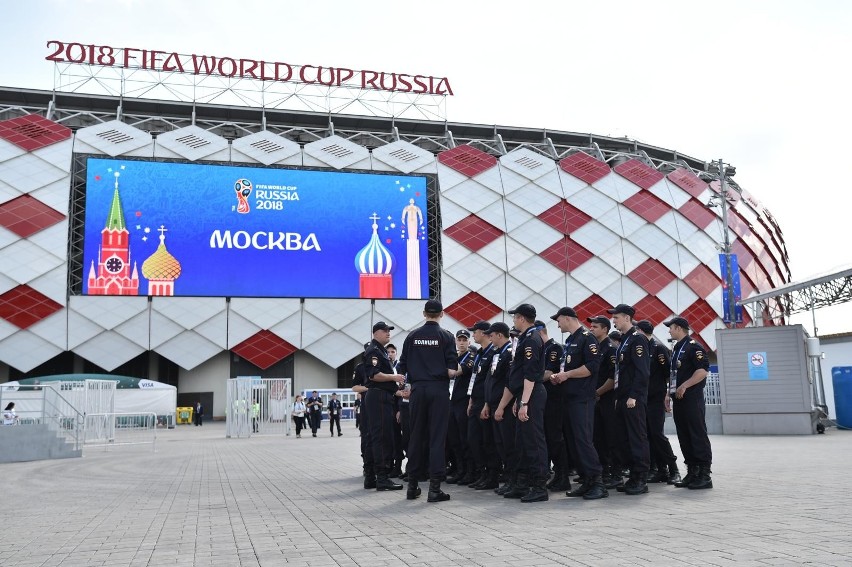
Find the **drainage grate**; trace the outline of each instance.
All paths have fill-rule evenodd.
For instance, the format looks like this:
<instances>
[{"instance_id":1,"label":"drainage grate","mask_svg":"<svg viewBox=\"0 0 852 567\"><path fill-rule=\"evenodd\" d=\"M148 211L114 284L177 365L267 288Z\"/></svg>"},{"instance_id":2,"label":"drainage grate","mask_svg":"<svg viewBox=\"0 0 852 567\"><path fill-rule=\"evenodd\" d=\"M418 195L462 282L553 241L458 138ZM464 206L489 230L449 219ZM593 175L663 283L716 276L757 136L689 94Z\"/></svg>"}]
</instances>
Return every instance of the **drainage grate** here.
<instances>
[{"instance_id":1,"label":"drainage grate","mask_svg":"<svg viewBox=\"0 0 852 567\"><path fill-rule=\"evenodd\" d=\"M404 162L410 162L418 159L418 155L404 148L400 148L389 153L389 155Z\"/></svg>"},{"instance_id":2,"label":"drainage grate","mask_svg":"<svg viewBox=\"0 0 852 567\"><path fill-rule=\"evenodd\" d=\"M351 149L341 146L337 144L333 144L323 147L321 150L332 155L339 158L345 157L354 153Z\"/></svg>"},{"instance_id":3,"label":"drainage grate","mask_svg":"<svg viewBox=\"0 0 852 567\"><path fill-rule=\"evenodd\" d=\"M284 146L278 144L270 140L259 140L250 144L250 146L260 151L270 154L280 150L284 149Z\"/></svg>"},{"instance_id":4,"label":"drainage grate","mask_svg":"<svg viewBox=\"0 0 852 567\"><path fill-rule=\"evenodd\" d=\"M131 140L133 139L133 137L115 129L104 131L96 134L99 138L117 145Z\"/></svg>"},{"instance_id":5,"label":"drainage grate","mask_svg":"<svg viewBox=\"0 0 852 567\"><path fill-rule=\"evenodd\" d=\"M212 144L209 140L206 140L197 136L193 134L189 134L175 139L176 141L185 145L193 149L201 148L201 147Z\"/></svg>"}]
</instances>

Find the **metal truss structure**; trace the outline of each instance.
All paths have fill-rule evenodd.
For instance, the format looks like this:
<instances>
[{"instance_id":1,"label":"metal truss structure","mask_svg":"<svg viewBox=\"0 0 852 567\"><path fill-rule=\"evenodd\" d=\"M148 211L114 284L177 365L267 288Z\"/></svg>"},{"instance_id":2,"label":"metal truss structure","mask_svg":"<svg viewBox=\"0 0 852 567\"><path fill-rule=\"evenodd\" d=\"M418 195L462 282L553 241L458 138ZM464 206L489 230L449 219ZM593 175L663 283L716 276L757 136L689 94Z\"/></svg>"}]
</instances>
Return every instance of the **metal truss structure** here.
<instances>
[{"instance_id":1,"label":"metal truss structure","mask_svg":"<svg viewBox=\"0 0 852 567\"><path fill-rule=\"evenodd\" d=\"M852 301L852 266L847 268L800 282L791 283L748 298L739 302L742 306L749 305L757 312L767 312L788 317L793 314L841 304Z\"/></svg>"}]
</instances>

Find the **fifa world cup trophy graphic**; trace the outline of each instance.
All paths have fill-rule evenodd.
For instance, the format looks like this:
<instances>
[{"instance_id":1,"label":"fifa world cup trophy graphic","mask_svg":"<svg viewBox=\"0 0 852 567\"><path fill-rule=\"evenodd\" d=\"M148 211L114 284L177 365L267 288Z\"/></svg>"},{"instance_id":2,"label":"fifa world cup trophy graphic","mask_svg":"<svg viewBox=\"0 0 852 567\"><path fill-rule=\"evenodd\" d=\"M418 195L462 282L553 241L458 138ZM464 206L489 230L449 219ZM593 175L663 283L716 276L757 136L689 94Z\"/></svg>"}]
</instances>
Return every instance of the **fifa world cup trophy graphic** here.
<instances>
[{"instance_id":1,"label":"fifa world cup trophy graphic","mask_svg":"<svg viewBox=\"0 0 852 567\"><path fill-rule=\"evenodd\" d=\"M250 212L250 206L247 198L252 191L252 184L250 180L243 178L236 180L234 189L238 200L237 212L243 214Z\"/></svg>"}]
</instances>

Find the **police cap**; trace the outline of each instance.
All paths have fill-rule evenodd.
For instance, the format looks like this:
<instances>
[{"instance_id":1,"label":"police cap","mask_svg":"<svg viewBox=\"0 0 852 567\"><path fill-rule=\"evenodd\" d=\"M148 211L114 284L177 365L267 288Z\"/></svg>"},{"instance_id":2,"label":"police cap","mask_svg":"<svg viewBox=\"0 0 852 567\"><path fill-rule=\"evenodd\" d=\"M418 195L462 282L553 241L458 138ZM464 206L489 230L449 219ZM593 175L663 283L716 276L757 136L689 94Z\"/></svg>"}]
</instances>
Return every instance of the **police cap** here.
<instances>
[{"instance_id":1,"label":"police cap","mask_svg":"<svg viewBox=\"0 0 852 567\"><path fill-rule=\"evenodd\" d=\"M636 325L642 332L647 333L653 333L654 327L649 320L642 320L638 322L637 321Z\"/></svg>"},{"instance_id":2,"label":"police cap","mask_svg":"<svg viewBox=\"0 0 852 567\"><path fill-rule=\"evenodd\" d=\"M561 307L555 315L551 316L551 319L556 320L561 316L569 316L567 317L577 318L576 312L573 308L569 307Z\"/></svg>"},{"instance_id":3,"label":"police cap","mask_svg":"<svg viewBox=\"0 0 852 567\"><path fill-rule=\"evenodd\" d=\"M669 327L672 325L676 325L686 330L690 329L688 321L684 317L677 316L664 323L665 326Z\"/></svg>"},{"instance_id":4,"label":"police cap","mask_svg":"<svg viewBox=\"0 0 852 567\"><path fill-rule=\"evenodd\" d=\"M631 306L624 304L619 304L612 309L608 309L607 312L610 314L626 314L632 318L635 314L635 309Z\"/></svg>"}]
</instances>

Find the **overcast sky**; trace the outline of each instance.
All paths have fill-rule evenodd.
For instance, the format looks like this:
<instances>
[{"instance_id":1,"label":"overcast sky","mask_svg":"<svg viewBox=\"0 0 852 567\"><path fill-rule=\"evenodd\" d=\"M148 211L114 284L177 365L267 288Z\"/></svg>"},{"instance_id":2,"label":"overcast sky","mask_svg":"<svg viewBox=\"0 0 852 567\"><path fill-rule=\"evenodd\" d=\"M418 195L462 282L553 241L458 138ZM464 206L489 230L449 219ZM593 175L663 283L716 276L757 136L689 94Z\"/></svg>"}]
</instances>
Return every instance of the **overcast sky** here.
<instances>
[{"instance_id":1,"label":"overcast sky","mask_svg":"<svg viewBox=\"0 0 852 567\"><path fill-rule=\"evenodd\" d=\"M628 137L705 160L722 158L737 167L736 181L770 208L785 234L794 281L852 263L848 190L852 176L852 161L847 156L847 136L851 132L849 62L852 51L852 3L843 1L700 1L514 2L491 1L365 2L327 0L320 2L128 0L33 0L4 6L4 32L0 37L0 86L50 89L53 85L53 65L45 60L48 40L214 54L319 65L420 73L448 77L455 94L447 104L449 121L532 127ZM852 307L818 310L819 334L852 331ZM793 320L811 328L810 316Z\"/></svg>"}]
</instances>

